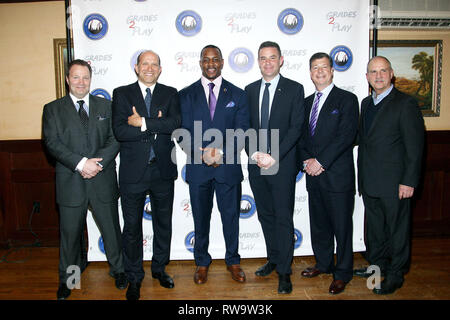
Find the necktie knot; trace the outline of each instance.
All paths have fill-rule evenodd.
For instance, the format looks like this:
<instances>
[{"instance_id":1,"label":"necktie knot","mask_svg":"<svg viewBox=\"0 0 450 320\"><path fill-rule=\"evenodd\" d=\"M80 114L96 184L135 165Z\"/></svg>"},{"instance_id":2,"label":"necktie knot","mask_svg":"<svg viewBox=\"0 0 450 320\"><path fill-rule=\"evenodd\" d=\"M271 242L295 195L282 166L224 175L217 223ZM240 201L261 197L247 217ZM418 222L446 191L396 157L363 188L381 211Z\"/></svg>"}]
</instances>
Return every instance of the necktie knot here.
<instances>
[{"instance_id":1,"label":"necktie knot","mask_svg":"<svg viewBox=\"0 0 450 320\"><path fill-rule=\"evenodd\" d=\"M270 82L266 82L265 85L266 88L268 89L271 84Z\"/></svg>"},{"instance_id":2,"label":"necktie knot","mask_svg":"<svg viewBox=\"0 0 450 320\"><path fill-rule=\"evenodd\" d=\"M82 108L84 104L84 100L78 100L77 103L79 104L80 108Z\"/></svg>"},{"instance_id":3,"label":"necktie knot","mask_svg":"<svg viewBox=\"0 0 450 320\"><path fill-rule=\"evenodd\" d=\"M215 86L216 85L212 82L211 81L208 85L210 90L214 90L213 89Z\"/></svg>"}]
</instances>

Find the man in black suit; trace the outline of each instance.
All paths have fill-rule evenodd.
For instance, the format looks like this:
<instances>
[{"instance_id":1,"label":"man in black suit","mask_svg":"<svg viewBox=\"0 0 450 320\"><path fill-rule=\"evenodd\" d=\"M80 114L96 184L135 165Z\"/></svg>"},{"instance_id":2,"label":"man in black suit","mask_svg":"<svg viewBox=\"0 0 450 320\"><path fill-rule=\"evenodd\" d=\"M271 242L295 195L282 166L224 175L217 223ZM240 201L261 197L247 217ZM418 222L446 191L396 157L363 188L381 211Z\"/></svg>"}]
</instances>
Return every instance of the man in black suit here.
<instances>
[{"instance_id":1,"label":"man in black suit","mask_svg":"<svg viewBox=\"0 0 450 320\"><path fill-rule=\"evenodd\" d=\"M304 90L302 85L284 77L279 73L284 61L279 45L274 42L267 41L261 44L258 51L258 63L263 78L250 84L245 88L248 98L250 110L250 127L258 131L257 146L247 143L246 150L249 157L249 181L255 199L259 220L261 224L265 240L268 262L256 271L257 276L268 276L275 268L279 276L278 293L292 293L292 284L290 278L294 247L294 230L293 215L295 199L295 186L298 170L297 166L296 145L301 133L301 127L304 120ZM271 135L278 136L280 140L270 139Z\"/></svg>"},{"instance_id":2,"label":"man in black suit","mask_svg":"<svg viewBox=\"0 0 450 320\"><path fill-rule=\"evenodd\" d=\"M377 265L385 276L380 288L373 288L375 294L390 294L402 286L410 256L410 214L411 198L419 182L424 141L424 124L422 115L415 99L397 90L392 83L394 72L388 59L377 55L368 62L366 77L372 89L372 95L367 97L362 101L359 134L358 169L358 178L359 190L362 194L365 207L366 223L366 258L371 265ZM354 274L366 277L370 275L365 268L356 270Z\"/></svg>"},{"instance_id":3,"label":"man in black suit","mask_svg":"<svg viewBox=\"0 0 450 320\"><path fill-rule=\"evenodd\" d=\"M127 284L123 263L121 237L118 212L118 193L115 158L119 150L119 145L114 136L111 125L111 103L105 99L89 94L92 73L90 65L82 60L74 60L69 65L66 80L69 86L69 94L44 106L43 117L43 133L45 145L50 153L56 160L56 200L59 206L60 216L60 250L58 299L66 299L71 292L67 285L69 266L75 265L82 269L80 241L85 223L88 206L93 210L93 215L102 235L105 246L106 254L110 267L110 275L116 279L116 286L120 289L125 289Z\"/></svg>"},{"instance_id":4,"label":"man in black suit","mask_svg":"<svg viewBox=\"0 0 450 320\"><path fill-rule=\"evenodd\" d=\"M311 237L312 246L316 260L316 266L308 268L301 273L303 277L314 277L322 273L333 273L333 280L329 288L330 294L338 294L344 291L346 285L352 278L353 270L352 227L353 229L352 217L354 205L355 185L355 177L353 155L353 148L357 132L359 112L357 97L353 94L337 87L333 84L333 62L328 54L319 52L314 54L310 59L310 76L315 86L316 92L305 99L307 120L304 122L302 139L299 144L300 158L303 162L306 173L306 184L308 195ZM336 264L334 261L335 237L336 239Z\"/></svg>"},{"instance_id":5,"label":"man in black suit","mask_svg":"<svg viewBox=\"0 0 450 320\"><path fill-rule=\"evenodd\" d=\"M135 68L138 81L129 85L114 89L112 106L113 114L113 128L117 139L120 143L120 158L119 181L122 208L124 223L123 234L125 270L130 284L126 295L129 300L139 300L141 283L144 277L143 262L143 240L142 221L146 195L150 195L152 211L153 237L152 277L158 279L162 287L174 288L174 281L165 271L165 266L170 262L170 250L172 231L172 214L174 191L174 181L177 177L176 159L171 157L174 144L171 138L172 132L180 126L181 120L178 93L176 89L156 82L162 70L159 57L154 51L144 51L139 55Z\"/></svg>"}]
</instances>

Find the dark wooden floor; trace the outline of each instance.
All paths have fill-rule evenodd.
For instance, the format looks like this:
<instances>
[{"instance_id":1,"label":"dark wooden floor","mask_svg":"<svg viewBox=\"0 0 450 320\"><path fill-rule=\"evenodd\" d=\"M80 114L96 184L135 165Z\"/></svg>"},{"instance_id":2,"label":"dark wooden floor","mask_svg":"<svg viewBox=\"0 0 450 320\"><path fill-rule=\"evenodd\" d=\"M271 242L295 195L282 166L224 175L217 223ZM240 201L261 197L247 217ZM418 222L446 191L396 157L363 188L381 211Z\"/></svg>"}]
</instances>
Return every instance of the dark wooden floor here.
<instances>
[{"instance_id":1,"label":"dark wooden floor","mask_svg":"<svg viewBox=\"0 0 450 320\"><path fill-rule=\"evenodd\" d=\"M322 275L312 279L305 279L300 276L301 271L314 263L313 257L295 257L293 264L293 292L289 295L281 295L277 293L278 278L276 272L265 278L256 277L253 272L264 263L264 259L243 259L241 264L247 275L247 283L241 284L231 280L223 260L214 260L210 268L208 283L201 286L193 283L194 261L171 261L165 270L174 278L175 288L170 290L160 287L157 280L152 279L150 271L150 262L145 262L146 276L142 284L141 295L142 300L412 300L450 300L450 238L428 239L417 238L413 240L411 268L405 279L404 286L391 295L383 296L374 295L367 287L365 279L355 277L342 294L334 296L327 292L332 279L331 275ZM10 254L6 261L0 262L0 300L55 300L58 281L57 275L58 257L58 248L24 248ZM106 262L92 262L81 276L81 289L72 290L70 300L125 300L125 290L121 291L115 288L113 280L108 274L109 269ZM364 265L364 260L360 253L354 253L355 268ZM0 258L6 254L7 250L0 250Z\"/></svg>"}]
</instances>

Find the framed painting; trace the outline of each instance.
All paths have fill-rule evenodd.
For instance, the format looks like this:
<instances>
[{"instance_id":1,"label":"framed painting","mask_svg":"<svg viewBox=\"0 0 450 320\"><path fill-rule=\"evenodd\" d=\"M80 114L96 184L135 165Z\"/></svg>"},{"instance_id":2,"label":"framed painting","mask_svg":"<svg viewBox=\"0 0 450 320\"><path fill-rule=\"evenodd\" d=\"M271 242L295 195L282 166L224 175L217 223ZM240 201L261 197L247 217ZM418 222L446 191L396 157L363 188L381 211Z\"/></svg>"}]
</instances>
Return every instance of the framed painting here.
<instances>
[{"instance_id":1,"label":"framed painting","mask_svg":"<svg viewBox=\"0 0 450 320\"><path fill-rule=\"evenodd\" d=\"M65 77L68 65L67 42L65 38L58 38L53 40L54 54L55 74L56 94L56 98L60 98L66 95L67 91L67 84L65 80ZM72 46L72 57L73 55L73 44Z\"/></svg>"},{"instance_id":2,"label":"framed painting","mask_svg":"<svg viewBox=\"0 0 450 320\"><path fill-rule=\"evenodd\" d=\"M424 116L438 117L440 113L441 79L442 75L442 40L379 40L377 46L377 55L384 56L390 60L394 73L393 83L397 89L414 97L418 102L420 108Z\"/></svg>"}]
</instances>

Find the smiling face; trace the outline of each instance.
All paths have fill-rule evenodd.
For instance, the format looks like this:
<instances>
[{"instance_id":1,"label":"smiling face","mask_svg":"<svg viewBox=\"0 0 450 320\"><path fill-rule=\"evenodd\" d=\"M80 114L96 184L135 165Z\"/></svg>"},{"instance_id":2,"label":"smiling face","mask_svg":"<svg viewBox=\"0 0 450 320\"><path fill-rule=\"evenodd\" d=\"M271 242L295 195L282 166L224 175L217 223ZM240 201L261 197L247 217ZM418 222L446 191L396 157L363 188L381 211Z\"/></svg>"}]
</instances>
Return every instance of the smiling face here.
<instances>
[{"instance_id":1,"label":"smiling face","mask_svg":"<svg viewBox=\"0 0 450 320\"><path fill-rule=\"evenodd\" d=\"M331 67L329 59L325 57L311 61L310 76L317 90L320 91L327 87L331 84L333 79L334 69Z\"/></svg>"},{"instance_id":2,"label":"smiling face","mask_svg":"<svg viewBox=\"0 0 450 320\"><path fill-rule=\"evenodd\" d=\"M366 77L371 86L375 91L377 95L382 93L390 87L394 73L391 67L389 62L385 59L381 57L374 57L368 64Z\"/></svg>"},{"instance_id":3,"label":"smiling face","mask_svg":"<svg viewBox=\"0 0 450 320\"><path fill-rule=\"evenodd\" d=\"M281 57L276 47L264 47L259 50L258 57L258 62L261 73L263 77L266 81L270 81L279 74L282 65L284 60L282 55Z\"/></svg>"},{"instance_id":4,"label":"smiling face","mask_svg":"<svg viewBox=\"0 0 450 320\"><path fill-rule=\"evenodd\" d=\"M158 55L151 51L149 51L141 54L138 62L135 66L135 71L138 77L138 79L148 87L149 87L156 83L161 73L162 69L160 65L160 61Z\"/></svg>"},{"instance_id":5,"label":"smiling face","mask_svg":"<svg viewBox=\"0 0 450 320\"><path fill-rule=\"evenodd\" d=\"M85 97L89 93L91 80L91 76L88 67L80 65L75 64L70 67L68 76L66 76L66 80L68 84L70 93L72 93L76 98L81 99Z\"/></svg>"},{"instance_id":6,"label":"smiling face","mask_svg":"<svg viewBox=\"0 0 450 320\"><path fill-rule=\"evenodd\" d=\"M221 73L224 63L224 61L221 56L219 50L212 48L207 48L203 50L200 62L199 61L203 76L212 81L221 75Z\"/></svg>"}]
</instances>

